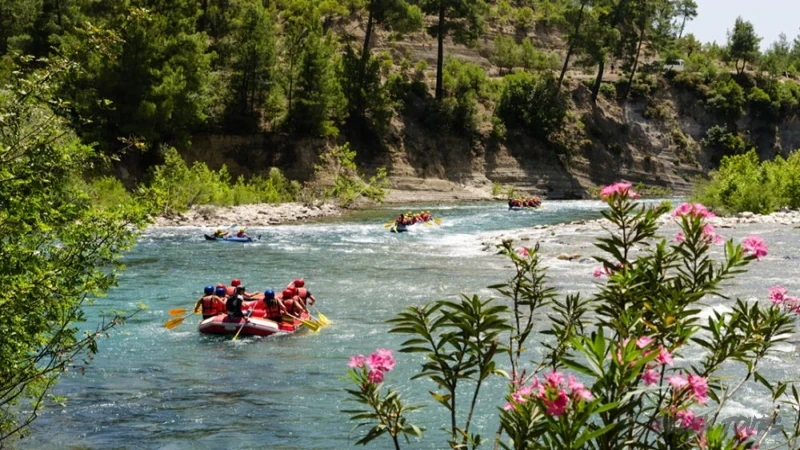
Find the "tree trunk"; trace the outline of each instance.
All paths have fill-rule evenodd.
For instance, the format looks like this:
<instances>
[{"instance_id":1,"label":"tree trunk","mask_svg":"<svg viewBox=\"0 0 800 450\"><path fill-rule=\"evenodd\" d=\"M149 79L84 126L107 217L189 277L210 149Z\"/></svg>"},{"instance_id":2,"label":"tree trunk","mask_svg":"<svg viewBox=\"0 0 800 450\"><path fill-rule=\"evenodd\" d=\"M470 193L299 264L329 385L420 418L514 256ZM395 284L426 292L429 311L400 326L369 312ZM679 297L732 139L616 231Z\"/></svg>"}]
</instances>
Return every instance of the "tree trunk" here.
<instances>
[{"instance_id":1,"label":"tree trunk","mask_svg":"<svg viewBox=\"0 0 800 450\"><path fill-rule=\"evenodd\" d=\"M579 34L580 26L582 23L583 13L587 2L584 0L581 5L581 7L578 18L572 38L569 45L568 49L559 79L557 91L555 92L560 92L567 69L568 69L569 61L573 53L575 44L578 38Z\"/></svg>"},{"instance_id":2,"label":"tree trunk","mask_svg":"<svg viewBox=\"0 0 800 450\"><path fill-rule=\"evenodd\" d=\"M202 14L201 14L198 26L198 31L203 32L207 29L208 4L208 0L202 0L201 5Z\"/></svg>"},{"instance_id":3,"label":"tree trunk","mask_svg":"<svg viewBox=\"0 0 800 450\"><path fill-rule=\"evenodd\" d=\"M683 18L679 34L678 39L681 39L684 31L687 18L686 14L685 16L684 14Z\"/></svg>"},{"instance_id":4,"label":"tree trunk","mask_svg":"<svg viewBox=\"0 0 800 450\"><path fill-rule=\"evenodd\" d=\"M638 67L638 63L646 31L646 25L647 19L643 23L641 30L639 41L636 54L624 96L623 97L623 101L627 101L628 95L631 89L634 78Z\"/></svg>"},{"instance_id":5,"label":"tree trunk","mask_svg":"<svg viewBox=\"0 0 800 450\"><path fill-rule=\"evenodd\" d=\"M594 84L592 88L591 97L591 101L596 104L597 99L602 81L605 65L605 61L604 59L599 62L597 77Z\"/></svg>"},{"instance_id":6,"label":"tree trunk","mask_svg":"<svg viewBox=\"0 0 800 450\"><path fill-rule=\"evenodd\" d=\"M436 100L441 101L443 98L443 69L444 47L445 16L446 9L443 3L440 6L438 28L438 47L437 70L437 75L435 96Z\"/></svg>"}]
</instances>

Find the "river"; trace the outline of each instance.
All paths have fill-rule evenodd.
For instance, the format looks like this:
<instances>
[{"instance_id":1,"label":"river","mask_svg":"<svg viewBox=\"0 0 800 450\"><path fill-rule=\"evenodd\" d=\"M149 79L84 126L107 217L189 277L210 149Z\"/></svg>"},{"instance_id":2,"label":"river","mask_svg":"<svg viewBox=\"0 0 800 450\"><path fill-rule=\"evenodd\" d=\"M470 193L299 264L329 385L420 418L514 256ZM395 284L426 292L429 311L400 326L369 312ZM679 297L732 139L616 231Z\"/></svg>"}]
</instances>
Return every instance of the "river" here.
<instances>
[{"instance_id":1,"label":"river","mask_svg":"<svg viewBox=\"0 0 800 450\"><path fill-rule=\"evenodd\" d=\"M20 443L20 448L55 449L71 448L214 449L219 448L348 449L361 435L339 410L356 407L344 394L346 365L350 355L373 352L377 347L397 349L405 337L388 334L385 322L408 305L419 305L436 298L456 298L459 293L493 295L487 287L511 276L505 260L482 249L476 237L482 233L597 218L604 205L594 201L551 201L543 210L510 212L500 203L385 207L309 224L252 228L247 232L261 235L260 243L242 244L204 241L200 228L160 228L148 230L125 258L126 268L117 287L88 310L91 319L110 307L131 309L141 302L149 308L100 342L100 352L83 375L71 371L63 377L53 393L67 397L66 406L48 408L32 426L32 435ZM191 307L206 285L240 278L249 291L282 288L295 277L303 277L332 324L318 332L279 337L239 339L199 335L196 315L171 332L163 327L170 308ZM766 288L780 281L796 291L799 272L797 261L789 261L797 247L798 230L766 231L774 254L726 291L743 297L765 295ZM399 355L396 369L387 376L387 383L397 387L410 402L430 406L411 415L411 421L427 428L426 439L403 448L444 448L445 412L427 399L434 386L425 380L407 381L419 369L420 355ZM597 288L590 274L595 264L563 262L549 257L554 286L571 291L590 292ZM489 439L497 427L495 407L503 403L504 386L498 378L487 386L474 425ZM390 234L383 225L398 213L426 208L442 220L442 226L415 226L410 233ZM797 359L794 343L764 365L766 371L786 379ZM748 393L762 398L737 402L727 414L755 415L768 407L757 390ZM578 233L572 237L550 236L553 245L568 245L572 239L589 249L589 238ZM387 448L389 441L379 441L372 448Z\"/></svg>"}]
</instances>

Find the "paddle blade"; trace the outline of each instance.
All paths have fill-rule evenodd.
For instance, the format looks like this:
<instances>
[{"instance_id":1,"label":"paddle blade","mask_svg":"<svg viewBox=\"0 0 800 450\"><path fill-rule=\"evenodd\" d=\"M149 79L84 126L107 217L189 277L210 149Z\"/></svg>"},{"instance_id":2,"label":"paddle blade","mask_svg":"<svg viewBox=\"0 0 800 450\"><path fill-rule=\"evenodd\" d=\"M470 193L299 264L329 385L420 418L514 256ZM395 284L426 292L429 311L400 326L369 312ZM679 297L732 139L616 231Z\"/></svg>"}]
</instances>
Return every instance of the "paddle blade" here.
<instances>
[{"instance_id":1,"label":"paddle blade","mask_svg":"<svg viewBox=\"0 0 800 450\"><path fill-rule=\"evenodd\" d=\"M164 325L167 329L171 330L180 325L185 319L185 317L176 317L178 318L171 319L167 321Z\"/></svg>"},{"instance_id":2,"label":"paddle blade","mask_svg":"<svg viewBox=\"0 0 800 450\"><path fill-rule=\"evenodd\" d=\"M330 321L329 320L325 315L318 311L317 310L319 321L323 326L327 326L330 325Z\"/></svg>"},{"instance_id":3,"label":"paddle blade","mask_svg":"<svg viewBox=\"0 0 800 450\"><path fill-rule=\"evenodd\" d=\"M396 223L393 221L389 221L391 222L387 222L384 226L384 228L389 228L392 224Z\"/></svg>"},{"instance_id":4,"label":"paddle blade","mask_svg":"<svg viewBox=\"0 0 800 450\"><path fill-rule=\"evenodd\" d=\"M300 322L309 329L314 332L318 331L319 329L319 325L311 321L303 319L301 319Z\"/></svg>"},{"instance_id":5,"label":"paddle blade","mask_svg":"<svg viewBox=\"0 0 800 450\"><path fill-rule=\"evenodd\" d=\"M185 315L188 311L187 309L183 308L175 308L177 309L173 309L169 310L169 315L173 317L177 316L181 316Z\"/></svg>"},{"instance_id":6,"label":"paddle blade","mask_svg":"<svg viewBox=\"0 0 800 450\"><path fill-rule=\"evenodd\" d=\"M426 225L425 226L431 227L434 225L429 221L425 222L422 222Z\"/></svg>"},{"instance_id":7,"label":"paddle blade","mask_svg":"<svg viewBox=\"0 0 800 450\"><path fill-rule=\"evenodd\" d=\"M442 221L440 218L435 218L433 219L434 221L437 225L441 225Z\"/></svg>"}]
</instances>

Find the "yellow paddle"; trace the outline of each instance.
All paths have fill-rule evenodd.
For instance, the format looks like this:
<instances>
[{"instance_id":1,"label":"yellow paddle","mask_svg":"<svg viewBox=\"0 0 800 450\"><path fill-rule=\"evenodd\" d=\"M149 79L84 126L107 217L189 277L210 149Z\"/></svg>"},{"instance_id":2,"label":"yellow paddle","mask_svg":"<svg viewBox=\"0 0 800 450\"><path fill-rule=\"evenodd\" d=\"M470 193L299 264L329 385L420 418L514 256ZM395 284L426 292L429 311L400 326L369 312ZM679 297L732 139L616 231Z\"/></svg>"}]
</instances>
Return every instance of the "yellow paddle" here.
<instances>
[{"instance_id":1,"label":"yellow paddle","mask_svg":"<svg viewBox=\"0 0 800 450\"><path fill-rule=\"evenodd\" d=\"M427 222L422 222L426 225L425 226L431 227L434 225L429 221L425 221Z\"/></svg>"},{"instance_id":2,"label":"yellow paddle","mask_svg":"<svg viewBox=\"0 0 800 450\"><path fill-rule=\"evenodd\" d=\"M387 222L384 226L384 228L388 228L393 224L396 222L394 220L392 221Z\"/></svg>"},{"instance_id":3,"label":"yellow paddle","mask_svg":"<svg viewBox=\"0 0 800 450\"><path fill-rule=\"evenodd\" d=\"M188 309L184 308L177 308L169 310L169 315L173 317L177 316L181 316L187 313Z\"/></svg>"},{"instance_id":4,"label":"yellow paddle","mask_svg":"<svg viewBox=\"0 0 800 450\"><path fill-rule=\"evenodd\" d=\"M237 332L234 336L232 340L235 341L240 333L243 329L246 324L249 323L248 317L243 318L245 319L244 323L242 323L242 324Z\"/></svg>"},{"instance_id":5,"label":"yellow paddle","mask_svg":"<svg viewBox=\"0 0 800 450\"><path fill-rule=\"evenodd\" d=\"M330 320L323 314L317 309L315 305L312 305L317 314L319 319L318 318L319 323L323 326L327 326L330 325Z\"/></svg>"},{"instance_id":6,"label":"yellow paddle","mask_svg":"<svg viewBox=\"0 0 800 450\"><path fill-rule=\"evenodd\" d=\"M185 321L185 319L192 315L197 314L194 312L192 312L182 317L178 317L168 320L164 325L167 329L171 330L175 328Z\"/></svg>"},{"instance_id":7,"label":"yellow paddle","mask_svg":"<svg viewBox=\"0 0 800 450\"><path fill-rule=\"evenodd\" d=\"M437 225L441 225L442 221L440 218L434 218L433 220Z\"/></svg>"},{"instance_id":8,"label":"yellow paddle","mask_svg":"<svg viewBox=\"0 0 800 450\"><path fill-rule=\"evenodd\" d=\"M300 322L308 328L313 332L318 332L320 327L320 325L312 321L307 320L287 313L288 316L300 321Z\"/></svg>"}]
</instances>

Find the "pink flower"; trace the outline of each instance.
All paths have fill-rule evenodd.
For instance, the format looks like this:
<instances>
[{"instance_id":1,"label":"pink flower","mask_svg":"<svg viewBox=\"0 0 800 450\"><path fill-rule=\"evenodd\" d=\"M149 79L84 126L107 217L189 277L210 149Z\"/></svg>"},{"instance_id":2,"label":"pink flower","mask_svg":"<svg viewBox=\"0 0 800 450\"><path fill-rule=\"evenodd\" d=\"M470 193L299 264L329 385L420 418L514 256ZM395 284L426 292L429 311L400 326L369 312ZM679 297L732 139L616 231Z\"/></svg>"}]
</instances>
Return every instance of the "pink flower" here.
<instances>
[{"instance_id":1,"label":"pink flower","mask_svg":"<svg viewBox=\"0 0 800 450\"><path fill-rule=\"evenodd\" d=\"M557 387L564 382L564 377L562 373L556 371L543 375L547 383L548 384L553 387Z\"/></svg>"},{"instance_id":2,"label":"pink flower","mask_svg":"<svg viewBox=\"0 0 800 450\"><path fill-rule=\"evenodd\" d=\"M683 232L679 232L675 235L674 240L675 243L680 243L684 241L685 240L685 236Z\"/></svg>"},{"instance_id":3,"label":"pink flower","mask_svg":"<svg viewBox=\"0 0 800 450\"><path fill-rule=\"evenodd\" d=\"M680 422L681 426L685 428L689 428L692 424L695 418L694 412L689 410L681 410L676 413L676 417Z\"/></svg>"},{"instance_id":4,"label":"pink flower","mask_svg":"<svg viewBox=\"0 0 800 450\"><path fill-rule=\"evenodd\" d=\"M788 289L782 286L774 286L768 290L769 296L771 301L776 304L780 304L786 300L786 294L788 293Z\"/></svg>"},{"instance_id":5,"label":"pink flower","mask_svg":"<svg viewBox=\"0 0 800 450\"><path fill-rule=\"evenodd\" d=\"M579 382L573 375L569 374L567 378L567 387L574 391L575 390L583 389L584 388L584 384Z\"/></svg>"},{"instance_id":6,"label":"pink flower","mask_svg":"<svg viewBox=\"0 0 800 450\"><path fill-rule=\"evenodd\" d=\"M759 260L768 254L767 247L764 241L760 237L756 236L748 236L742 241L742 245L744 249L745 253L752 254L758 260Z\"/></svg>"},{"instance_id":7,"label":"pink flower","mask_svg":"<svg viewBox=\"0 0 800 450\"><path fill-rule=\"evenodd\" d=\"M745 441L751 437L756 436L758 433L755 428L749 428L744 425L740 425L736 424L735 427L735 434L734 436L735 440L741 443Z\"/></svg>"},{"instance_id":8,"label":"pink flower","mask_svg":"<svg viewBox=\"0 0 800 450\"><path fill-rule=\"evenodd\" d=\"M508 402L503 406L503 410L508 411L514 409L514 407L515 407L513 403Z\"/></svg>"},{"instance_id":9,"label":"pink flower","mask_svg":"<svg viewBox=\"0 0 800 450\"><path fill-rule=\"evenodd\" d=\"M681 374L673 375L666 378L667 382L669 383L673 390L677 391L683 388L688 385L688 380Z\"/></svg>"},{"instance_id":10,"label":"pink flower","mask_svg":"<svg viewBox=\"0 0 800 450\"><path fill-rule=\"evenodd\" d=\"M628 182L619 182L617 183L603 187L600 192L601 197L604 201L608 201L611 198L617 195L623 197L628 197L632 199L636 199L640 195L632 190L632 184Z\"/></svg>"},{"instance_id":11,"label":"pink flower","mask_svg":"<svg viewBox=\"0 0 800 450\"><path fill-rule=\"evenodd\" d=\"M660 347L659 355L655 358L657 362L663 365L673 366L674 362L673 358L669 351L665 347L661 346Z\"/></svg>"},{"instance_id":12,"label":"pink flower","mask_svg":"<svg viewBox=\"0 0 800 450\"><path fill-rule=\"evenodd\" d=\"M659 383L659 375L657 371L653 369L647 369L642 376L642 380L644 381L645 385L653 385Z\"/></svg>"},{"instance_id":13,"label":"pink flower","mask_svg":"<svg viewBox=\"0 0 800 450\"><path fill-rule=\"evenodd\" d=\"M697 433L701 433L705 427L705 419L701 417L695 417L691 422L688 427Z\"/></svg>"},{"instance_id":14,"label":"pink flower","mask_svg":"<svg viewBox=\"0 0 800 450\"><path fill-rule=\"evenodd\" d=\"M371 383L379 383L383 382L385 376L385 372L381 370L375 369L368 371L368 381Z\"/></svg>"},{"instance_id":15,"label":"pink flower","mask_svg":"<svg viewBox=\"0 0 800 450\"><path fill-rule=\"evenodd\" d=\"M583 400L590 401L594 399L594 397L590 390L585 388L581 388L572 391L572 395L577 399L581 399Z\"/></svg>"},{"instance_id":16,"label":"pink flower","mask_svg":"<svg viewBox=\"0 0 800 450\"><path fill-rule=\"evenodd\" d=\"M348 363L348 367L353 368L359 367L363 367L366 360L366 358L362 355L358 355L350 358Z\"/></svg>"},{"instance_id":17,"label":"pink flower","mask_svg":"<svg viewBox=\"0 0 800 450\"><path fill-rule=\"evenodd\" d=\"M603 268L599 268L594 270L593 275L594 278L600 278L605 275L605 272Z\"/></svg>"},{"instance_id":18,"label":"pink flower","mask_svg":"<svg viewBox=\"0 0 800 450\"><path fill-rule=\"evenodd\" d=\"M643 349L649 345L653 342L652 338L648 336L643 336L639 338L638 338L636 342L636 344L639 349Z\"/></svg>"},{"instance_id":19,"label":"pink flower","mask_svg":"<svg viewBox=\"0 0 800 450\"><path fill-rule=\"evenodd\" d=\"M565 413L568 402L568 397L565 390L560 390L555 400L543 400L544 406L545 404L547 414L555 417L559 417Z\"/></svg>"},{"instance_id":20,"label":"pink flower","mask_svg":"<svg viewBox=\"0 0 800 450\"><path fill-rule=\"evenodd\" d=\"M397 362L393 358L393 353L391 350L383 349L377 349L375 353L372 354L365 360L370 369L386 372L391 371Z\"/></svg>"},{"instance_id":21,"label":"pink flower","mask_svg":"<svg viewBox=\"0 0 800 450\"><path fill-rule=\"evenodd\" d=\"M710 224L703 225L703 236L706 241L711 244L719 244L723 242L723 237L717 234L714 226Z\"/></svg>"},{"instance_id":22,"label":"pink flower","mask_svg":"<svg viewBox=\"0 0 800 450\"><path fill-rule=\"evenodd\" d=\"M689 374L687 381L689 385L691 391L693 395L698 402L703 405L707 403L708 395L707 397L708 386L706 378L693 374Z\"/></svg>"},{"instance_id":23,"label":"pink flower","mask_svg":"<svg viewBox=\"0 0 800 450\"><path fill-rule=\"evenodd\" d=\"M672 216L677 217L688 215L703 218L712 218L716 217L714 213L710 212L705 206L699 203L683 203L677 208L673 211Z\"/></svg>"},{"instance_id":24,"label":"pink flower","mask_svg":"<svg viewBox=\"0 0 800 450\"><path fill-rule=\"evenodd\" d=\"M523 257L529 257L531 253L529 249L524 247L517 251L517 254Z\"/></svg>"}]
</instances>

